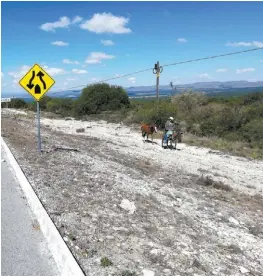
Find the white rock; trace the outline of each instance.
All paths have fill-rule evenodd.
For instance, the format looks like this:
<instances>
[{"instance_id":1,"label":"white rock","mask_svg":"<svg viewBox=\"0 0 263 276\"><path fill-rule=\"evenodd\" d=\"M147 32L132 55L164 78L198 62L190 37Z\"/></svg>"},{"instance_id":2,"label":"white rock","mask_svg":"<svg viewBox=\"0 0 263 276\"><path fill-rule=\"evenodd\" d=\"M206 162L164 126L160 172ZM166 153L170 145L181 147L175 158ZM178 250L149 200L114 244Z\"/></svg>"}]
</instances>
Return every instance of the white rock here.
<instances>
[{"instance_id":1,"label":"white rock","mask_svg":"<svg viewBox=\"0 0 263 276\"><path fill-rule=\"evenodd\" d=\"M182 199L180 198L176 198L176 200L180 203L182 203Z\"/></svg>"},{"instance_id":2,"label":"white rock","mask_svg":"<svg viewBox=\"0 0 263 276\"><path fill-rule=\"evenodd\" d=\"M236 225L239 225L239 223L235 218L231 217L227 220L230 222Z\"/></svg>"},{"instance_id":3,"label":"white rock","mask_svg":"<svg viewBox=\"0 0 263 276\"><path fill-rule=\"evenodd\" d=\"M240 266L240 271L243 275L244 274L249 272L249 270L245 269L247 268L241 267Z\"/></svg>"},{"instance_id":4,"label":"white rock","mask_svg":"<svg viewBox=\"0 0 263 276\"><path fill-rule=\"evenodd\" d=\"M150 270L146 269L144 269L142 270L143 276L154 276L154 272Z\"/></svg>"},{"instance_id":5,"label":"white rock","mask_svg":"<svg viewBox=\"0 0 263 276\"><path fill-rule=\"evenodd\" d=\"M148 245L152 247L154 246L154 243L153 242L149 242Z\"/></svg>"},{"instance_id":6,"label":"white rock","mask_svg":"<svg viewBox=\"0 0 263 276\"><path fill-rule=\"evenodd\" d=\"M120 205L121 208L127 211L129 211L129 214L133 214L135 212L136 208L135 204L133 203L135 202L131 202L127 199L123 199Z\"/></svg>"},{"instance_id":7,"label":"white rock","mask_svg":"<svg viewBox=\"0 0 263 276\"><path fill-rule=\"evenodd\" d=\"M65 242L68 242L70 240L66 237L63 238Z\"/></svg>"},{"instance_id":8,"label":"white rock","mask_svg":"<svg viewBox=\"0 0 263 276\"><path fill-rule=\"evenodd\" d=\"M160 250L158 249L153 249L149 252L154 255L158 255L158 254Z\"/></svg>"}]
</instances>

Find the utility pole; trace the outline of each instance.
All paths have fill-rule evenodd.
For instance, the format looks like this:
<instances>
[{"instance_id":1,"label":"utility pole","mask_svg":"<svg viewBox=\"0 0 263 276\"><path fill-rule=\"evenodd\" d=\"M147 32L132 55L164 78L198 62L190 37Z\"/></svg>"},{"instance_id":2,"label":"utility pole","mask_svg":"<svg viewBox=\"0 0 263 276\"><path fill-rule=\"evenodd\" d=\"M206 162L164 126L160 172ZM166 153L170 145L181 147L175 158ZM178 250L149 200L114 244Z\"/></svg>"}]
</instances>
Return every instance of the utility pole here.
<instances>
[{"instance_id":1,"label":"utility pole","mask_svg":"<svg viewBox=\"0 0 263 276\"><path fill-rule=\"evenodd\" d=\"M162 73L163 69L163 67L159 65L159 61L158 60L154 67L153 72L155 75L156 73L156 96L157 106L157 110L158 112L159 102L159 81L160 73Z\"/></svg>"},{"instance_id":2,"label":"utility pole","mask_svg":"<svg viewBox=\"0 0 263 276\"><path fill-rule=\"evenodd\" d=\"M171 91L171 96L173 96L177 91L176 85L175 87L173 84L173 82L170 82L170 85L172 89L172 92L174 90L173 94Z\"/></svg>"}]
</instances>

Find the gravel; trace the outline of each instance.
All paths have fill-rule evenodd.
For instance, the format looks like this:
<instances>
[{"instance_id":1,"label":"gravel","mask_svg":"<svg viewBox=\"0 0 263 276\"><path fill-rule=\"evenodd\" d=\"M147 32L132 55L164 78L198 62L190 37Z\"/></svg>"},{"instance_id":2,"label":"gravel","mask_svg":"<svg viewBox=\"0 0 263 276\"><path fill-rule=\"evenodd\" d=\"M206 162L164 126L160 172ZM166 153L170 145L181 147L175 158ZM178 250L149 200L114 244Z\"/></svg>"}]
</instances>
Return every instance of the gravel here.
<instances>
[{"instance_id":1,"label":"gravel","mask_svg":"<svg viewBox=\"0 0 263 276\"><path fill-rule=\"evenodd\" d=\"M126 126L98 121L82 121L41 118L42 127L41 131L44 151L41 155L37 153L35 118L29 114L27 116L13 115L12 111L5 111L5 115L2 119L2 134L45 207L86 274L90 276L101 275L155 275L210 275L262 275L263 243L262 223L263 201L262 192L263 162L221 154L210 154L209 149L192 147L178 143L178 151L163 150L158 144L143 143L139 132ZM54 146L76 148L80 151L51 151ZM207 175L216 185L200 185ZM107 258L112 265L108 266L101 266L101 258ZM80 134L75 131L81 127L86 131ZM219 188L227 184L231 189Z\"/></svg>"}]
</instances>

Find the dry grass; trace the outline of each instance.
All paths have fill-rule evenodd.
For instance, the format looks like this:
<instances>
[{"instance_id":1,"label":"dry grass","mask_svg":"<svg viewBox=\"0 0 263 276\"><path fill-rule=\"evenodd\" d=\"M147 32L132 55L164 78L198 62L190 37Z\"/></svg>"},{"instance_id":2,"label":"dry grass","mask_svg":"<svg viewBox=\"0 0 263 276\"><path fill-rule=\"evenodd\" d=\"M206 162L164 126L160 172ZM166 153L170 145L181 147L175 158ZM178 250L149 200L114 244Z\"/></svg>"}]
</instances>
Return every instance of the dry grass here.
<instances>
[{"instance_id":1,"label":"dry grass","mask_svg":"<svg viewBox=\"0 0 263 276\"><path fill-rule=\"evenodd\" d=\"M263 150L250 148L248 144L244 142L238 141L228 141L224 139L216 137L199 137L189 133L187 133L183 135L183 142L190 145L210 148L215 150L219 150L223 152L232 154L233 155L244 157L255 159L263 159Z\"/></svg>"},{"instance_id":2,"label":"dry grass","mask_svg":"<svg viewBox=\"0 0 263 276\"><path fill-rule=\"evenodd\" d=\"M204 177L203 174L202 176L198 178L197 183L198 185L207 186L211 186L213 188L226 191L232 191L233 189L228 185L224 184L224 183L213 180L211 177L207 176Z\"/></svg>"}]
</instances>

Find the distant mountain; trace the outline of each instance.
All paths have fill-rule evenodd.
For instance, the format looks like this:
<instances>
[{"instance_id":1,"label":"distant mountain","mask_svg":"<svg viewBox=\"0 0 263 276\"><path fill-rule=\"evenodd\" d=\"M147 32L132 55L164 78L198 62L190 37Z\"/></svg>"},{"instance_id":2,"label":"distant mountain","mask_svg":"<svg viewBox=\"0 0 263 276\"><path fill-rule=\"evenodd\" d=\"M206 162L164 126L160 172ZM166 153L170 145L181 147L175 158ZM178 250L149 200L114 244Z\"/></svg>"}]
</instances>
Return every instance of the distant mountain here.
<instances>
[{"instance_id":1,"label":"distant mountain","mask_svg":"<svg viewBox=\"0 0 263 276\"><path fill-rule=\"evenodd\" d=\"M195 90L198 89L227 89L238 88L259 87L263 87L263 81L254 82L244 81L231 81L223 82L216 81L212 82L200 82L189 84L175 85L177 89L183 89L187 88L189 89L191 88ZM151 91L156 89L156 86L139 86L137 87L130 87L125 89L129 92L143 91ZM170 86L168 85L164 85L159 87L160 90L172 90Z\"/></svg>"},{"instance_id":2,"label":"distant mountain","mask_svg":"<svg viewBox=\"0 0 263 276\"><path fill-rule=\"evenodd\" d=\"M169 85L161 85L159 88L159 93L160 97L164 96L168 96L180 93L186 90L190 89L194 91L203 92L209 95L237 95L246 94L259 91L263 93L263 81L254 82L244 81L233 81L221 82L217 81L209 82L200 82L188 84L175 85L176 90L172 89ZM125 88L130 98L139 97L154 97L156 94L156 85L150 86L143 86L127 87ZM47 95L51 97L68 98L77 98L81 95L81 90L71 90L68 91L56 93L49 92ZM25 96L24 92L21 96L16 96L18 97L25 98L28 102L32 98L29 96ZM10 97L11 93L2 93L2 97Z\"/></svg>"}]
</instances>

